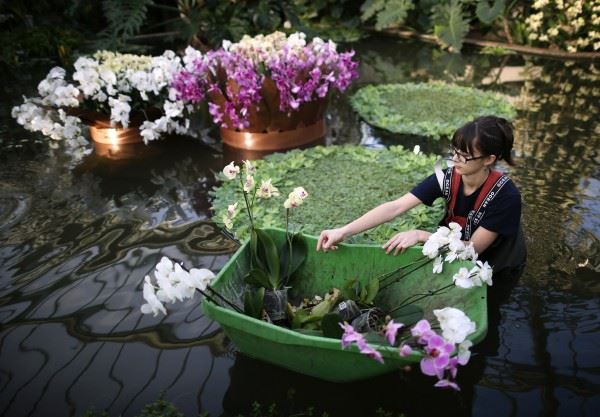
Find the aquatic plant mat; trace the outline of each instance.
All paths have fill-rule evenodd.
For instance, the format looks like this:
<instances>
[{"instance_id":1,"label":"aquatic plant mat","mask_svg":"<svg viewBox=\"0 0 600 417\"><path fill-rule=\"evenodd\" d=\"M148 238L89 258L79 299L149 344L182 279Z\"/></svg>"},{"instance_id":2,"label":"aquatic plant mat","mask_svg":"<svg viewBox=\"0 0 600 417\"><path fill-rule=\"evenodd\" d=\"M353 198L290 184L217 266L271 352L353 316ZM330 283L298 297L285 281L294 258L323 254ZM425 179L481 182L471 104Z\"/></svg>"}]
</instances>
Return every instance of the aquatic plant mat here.
<instances>
[{"instance_id":1,"label":"aquatic plant mat","mask_svg":"<svg viewBox=\"0 0 600 417\"><path fill-rule=\"evenodd\" d=\"M434 83L421 83L387 84L361 88L351 99L352 106L366 122L374 126L396 133L431 137L437 139L441 137L449 137L461 126L479 116L492 115L503 117L512 120L516 115L516 110L505 96L472 88L438 82Z\"/></svg>"},{"instance_id":2,"label":"aquatic plant mat","mask_svg":"<svg viewBox=\"0 0 600 417\"><path fill-rule=\"evenodd\" d=\"M282 198L258 201L255 206L255 217L259 227L276 227L285 228L285 210L282 204L284 199L294 187L303 186L310 195L301 207L292 210L290 226L292 230L317 235L324 229L341 226L358 217L377 205L400 197L432 173L436 156L417 154L400 146L393 146L388 149L370 149L359 146L333 146L307 149L269 155L263 160L256 161L257 169L257 185L263 179L271 178L274 185L279 188ZM383 243L395 233L416 228L434 230L443 214L443 203L440 198L432 208L421 205L392 221L350 239L348 243ZM238 201L238 207L245 207L238 181L226 181L211 192L214 212L213 221L220 223L228 205ZM237 238L244 239L248 234L249 224L246 216L238 214L234 221L234 231Z\"/></svg>"}]
</instances>

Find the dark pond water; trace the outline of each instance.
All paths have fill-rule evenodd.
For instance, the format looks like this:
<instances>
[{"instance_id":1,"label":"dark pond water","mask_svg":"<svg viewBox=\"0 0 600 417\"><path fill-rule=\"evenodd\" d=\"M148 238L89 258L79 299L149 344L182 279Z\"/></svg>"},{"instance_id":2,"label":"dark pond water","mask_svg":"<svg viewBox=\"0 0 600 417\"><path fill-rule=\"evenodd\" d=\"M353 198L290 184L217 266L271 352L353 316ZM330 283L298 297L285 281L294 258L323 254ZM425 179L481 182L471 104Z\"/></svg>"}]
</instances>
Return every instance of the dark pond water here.
<instances>
[{"instance_id":1,"label":"dark pond water","mask_svg":"<svg viewBox=\"0 0 600 417\"><path fill-rule=\"evenodd\" d=\"M183 139L163 143L135 160L106 159L94 154L82 157L62 147L51 148L46 139L25 132L9 118L10 107L24 94L32 94L47 65L4 77L0 122L0 416L79 416L91 407L114 415L133 416L162 393L189 417L205 411L214 416L246 414L255 400L265 405L275 403L283 415L301 412L310 407L333 416L375 416L377 409L409 415L592 416L600 409L600 183L599 68L590 64L480 55L472 51L460 56L443 53L425 44L380 39L354 45L362 62L360 84L414 80L440 79L505 92L522 103L516 126L517 167L508 169L524 197L524 224L528 233L529 265L520 281L492 287L489 335L470 364L460 372L461 393L432 389L432 380L411 371L351 384L331 384L296 374L238 355L217 326L203 316L197 299L175 306L165 319L140 315L142 279L163 255L180 260L187 267L206 267L218 272L236 248L211 222L207 192L214 184L213 174L227 162L213 133L205 132L204 143ZM331 103L328 144L357 143L374 146L405 142L438 153L448 144L394 136L366 128L351 111L344 96ZM503 77L516 66L525 67L528 79L503 83ZM493 73L493 68L505 68L500 78Z\"/></svg>"}]
</instances>

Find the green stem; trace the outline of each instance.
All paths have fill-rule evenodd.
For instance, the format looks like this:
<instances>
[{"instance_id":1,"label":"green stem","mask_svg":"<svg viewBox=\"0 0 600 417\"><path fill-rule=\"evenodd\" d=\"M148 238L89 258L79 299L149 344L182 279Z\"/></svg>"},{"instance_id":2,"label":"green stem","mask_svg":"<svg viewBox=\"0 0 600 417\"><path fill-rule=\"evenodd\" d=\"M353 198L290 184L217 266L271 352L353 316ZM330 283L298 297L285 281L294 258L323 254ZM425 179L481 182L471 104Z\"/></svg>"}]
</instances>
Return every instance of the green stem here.
<instances>
[{"instance_id":1,"label":"green stem","mask_svg":"<svg viewBox=\"0 0 600 417\"><path fill-rule=\"evenodd\" d=\"M425 260L425 262L423 262L416 267L408 271L407 271L400 276L380 287L380 291L386 288L387 288L401 279L407 276L426 265L433 261L434 259L424 257L420 261Z\"/></svg>"},{"instance_id":2,"label":"green stem","mask_svg":"<svg viewBox=\"0 0 600 417\"><path fill-rule=\"evenodd\" d=\"M289 255L287 269L285 277L285 281L287 284L287 280L288 282L292 263L292 244L289 232L289 225L290 209L286 209L286 239L288 243L289 253Z\"/></svg>"},{"instance_id":3,"label":"green stem","mask_svg":"<svg viewBox=\"0 0 600 417\"><path fill-rule=\"evenodd\" d=\"M387 313L390 314L401 309L406 306L414 303L428 297L440 294L443 291L448 289L454 285L454 283L445 286L436 290L430 291L426 293L413 294L402 301L399 306L395 307ZM410 300L415 297L418 297L413 300Z\"/></svg>"},{"instance_id":4,"label":"green stem","mask_svg":"<svg viewBox=\"0 0 600 417\"><path fill-rule=\"evenodd\" d=\"M250 207L246 193L244 190L244 184L241 174L240 176L240 183L242 187L242 192L244 197L245 203L247 210L249 218L251 225L252 230L254 230L255 229L253 219L253 217L251 213Z\"/></svg>"}]
</instances>

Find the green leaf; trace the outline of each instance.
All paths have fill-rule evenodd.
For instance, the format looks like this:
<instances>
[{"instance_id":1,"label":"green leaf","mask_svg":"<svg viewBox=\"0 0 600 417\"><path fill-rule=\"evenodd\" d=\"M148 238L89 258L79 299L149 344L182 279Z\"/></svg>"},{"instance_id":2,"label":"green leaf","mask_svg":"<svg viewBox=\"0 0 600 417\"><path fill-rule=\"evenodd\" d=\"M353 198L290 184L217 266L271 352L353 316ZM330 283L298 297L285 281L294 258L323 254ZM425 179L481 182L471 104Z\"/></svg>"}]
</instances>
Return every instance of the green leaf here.
<instances>
[{"instance_id":1,"label":"green leaf","mask_svg":"<svg viewBox=\"0 0 600 417\"><path fill-rule=\"evenodd\" d=\"M252 285L257 286L255 287L271 288L271 283L269 279L264 270L256 268L252 268L244 278L245 282Z\"/></svg>"},{"instance_id":2,"label":"green leaf","mask_svg":"<svg viewBox=\"0 0 600 417\"><path fill-rule=\"evenodd\" d=\"M377 277L372 277L369 281L366 286L367 294L365 301L366 304L372 304L379 291L379 281Z\"/></svg>"},{"instance_id":3,"label":"green leaf","mask_svg":"<svg viewBox=\"0 0 600 417\"><path fill-rule=\"evenodd\" d=\"M325 337L331 338L340 339L343 333L343 329L339 326L343 321L342 317L335 313L329 313L322 317L321 324L321 328Z\"/></svg>"},{"instance_id":4,"label":"green leaf","mask_svg":"<svg viewBox=\"0 0 600 417\"><path fill-rule=\"evenodd\" d=\"M254 318L261 319L262 315L263 306L263 302L265 290L264 288L253 289L249 288L244 294L244 312L245 314Z\"/></svg>"},{"instance_id":5,"label":"green leaf","mask_svg":"<svg viewBox=\"0 0 600 417\"><path fill-rule=\"evenodd\" d=\"M366 0L362 5L360 9L362 13L361 15L361 19L363 22L368 20L385 7L385 0Z\"/></svg>"},{"instance_id":6,"label":"green leaf","mask_svg":"<svg viewBox=\"0 0 600 417\"><path fill-rule=\"evenodd\" d=\"M505 8L506 4L505 0L494 0L492 6L488 0L479 0L477 4L476 10L476 14L479 20L484 23L489 25L495 21L499 17L504 13Z\"/></svg>"},{"instance_id":7,"label":"green leaf","mask_svg":"<svg viewBox=\"0 0 600 417\"><path fill-rule=\"evenodd\" d=\"M458 53L462 48L463 41L469 30L469 22L464 13L461 0L451 0L451 3L442 3L435 6L433 10L434 33L439 39L443 46L450 48L452 52Z\"/></svg>"},{"instance_id":8,"label":"green leaf","mask_svg":"<svg viewBox=\"0 0 600 417\"><path fill-rule=\"evenodd\" d=\"M255 229L257 237L257 252L258 256L266 267L269 278L272 288L278 288L280 281L280 266L277 248L271 237L267 233L260 229Z\"/></svg>"},{"instance_id":9,"label":"green leaf","mask_svg":"<svg viewBox=\"0 0 600 417\"><path fill-rule=\"evenodd\" d=\"M414 9L414 3L410 0L387 0L385 7L377 15L377 19L375 27L376 30L381 30L387 28L401 26L405 21L409 10Z\"/></svg>"},{"instance_id":10,"label":"green leaf","mask_svg":"<svg viewBox=\"0 0 600 417\"><path fill-rule=\"evenodd\" d=\"M360 291L359 300L361 304L367 304L368 292L367 288L366 287L362 287Z\"/></svg>"},{"instance_id":11,"label":"green leaf","mask_svg":"<svg viewBox=\"0 0 600 417\"><path fill-rule=\"evenodd\" d=\"M402 323L406 327L410 326L416 323L424 317L424 313L422 308L414 304L409 304L394 312L391 316L393 320L397 323Z\"/></svg>"},{"instance_id":12,"label":"green leaf","mask_svg":"<svg viewBox=\"0 0 600 417\"><path fill-rule=\"evenodd\" d=\"M287 240L283 243L280 249L281 259L281 273L283 277L283 286L287 285L291 277L302 264L305 260L307 255L308 249L305 239L301 233L295 233L291 239L291 249L292 255L290 264L290 248Z\"/></svg>"}]
</instances>

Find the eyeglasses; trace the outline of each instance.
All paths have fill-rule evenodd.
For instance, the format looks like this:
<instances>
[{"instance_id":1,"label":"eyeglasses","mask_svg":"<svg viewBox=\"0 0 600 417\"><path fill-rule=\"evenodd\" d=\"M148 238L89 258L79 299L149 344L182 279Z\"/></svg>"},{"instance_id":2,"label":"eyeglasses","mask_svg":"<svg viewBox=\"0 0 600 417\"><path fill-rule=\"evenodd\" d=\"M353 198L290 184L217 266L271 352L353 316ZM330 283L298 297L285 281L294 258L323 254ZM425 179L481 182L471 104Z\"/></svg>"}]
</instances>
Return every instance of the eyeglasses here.
<instances>
[{"instance_id":1,"label":"eyeglasses","mask_svg":"<svg viewBox=\"0 0 600 417\"><path fill-rule=\"evenodd\" d=\"M462 151L455 148L451 148L449 151L449 157L451 160L455 156L457 157L457 161L461 163L466 163L473 160L481 159L486 157L486 155L476 156L478 157L468 156L460 152Z\"/></svg>"}]
</instances>

